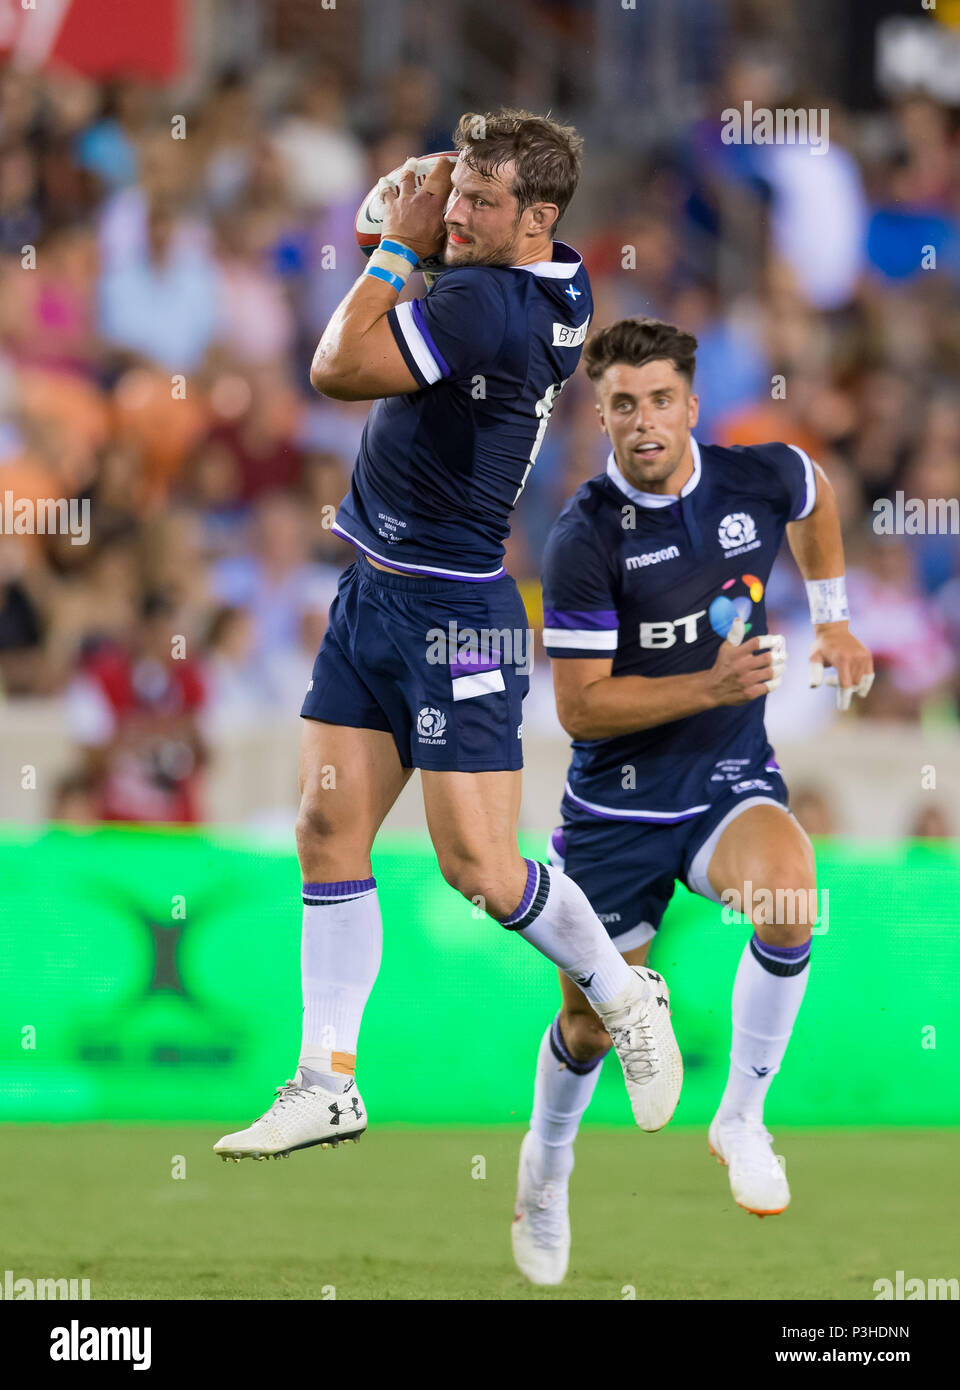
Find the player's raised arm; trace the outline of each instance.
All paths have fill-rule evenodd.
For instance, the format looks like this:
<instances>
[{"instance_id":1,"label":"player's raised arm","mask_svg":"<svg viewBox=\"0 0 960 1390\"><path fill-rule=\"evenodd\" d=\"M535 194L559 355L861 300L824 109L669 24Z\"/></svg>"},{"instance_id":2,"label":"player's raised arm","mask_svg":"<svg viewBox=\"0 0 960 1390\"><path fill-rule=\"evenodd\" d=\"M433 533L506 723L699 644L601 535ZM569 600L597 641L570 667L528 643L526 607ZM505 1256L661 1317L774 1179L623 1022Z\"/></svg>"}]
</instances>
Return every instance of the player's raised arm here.
<instances>
[{"instance_id":1,"label":"player's raised arm","mask_svg":"<svg viewBox=\"0 0 960 1390\"><path fill-rule=\"evenodd\" d=\"M431 256L441 249L445 240L444 213L450 186L450 165L446 160L437 163L419 190L415 185L415 160L409 160L401 178L399 197L389 188L384 190L383 199L386 209L380 246L371 256L366 269L341 302L326 327L314 355L310 376L312 386L323 394L339 400L368 400L417 391L421 386L400 351L387 318L417 261Z\"/></svg>"},{"instance_id":2,"label":"player's raised arm","mask_svg":"<svg viewBox=\"0 0 960 1390\"><path fill-rule=\"evenodd\" d=\"M786 534L795 559L805 581L816 637L810 652L810 684L815 687L823 683L823 666L833 666L836 670L826 678L826 684L838 685L837 702L839 709L848 709L854 692L865 698L873 683L873 664L870 652L849 630L849 613L846 596L843 546L838 511L832 487L822 467L814 462L817 487L816 503L807 515L788 524Z\"/></svg>"}]
</instances>

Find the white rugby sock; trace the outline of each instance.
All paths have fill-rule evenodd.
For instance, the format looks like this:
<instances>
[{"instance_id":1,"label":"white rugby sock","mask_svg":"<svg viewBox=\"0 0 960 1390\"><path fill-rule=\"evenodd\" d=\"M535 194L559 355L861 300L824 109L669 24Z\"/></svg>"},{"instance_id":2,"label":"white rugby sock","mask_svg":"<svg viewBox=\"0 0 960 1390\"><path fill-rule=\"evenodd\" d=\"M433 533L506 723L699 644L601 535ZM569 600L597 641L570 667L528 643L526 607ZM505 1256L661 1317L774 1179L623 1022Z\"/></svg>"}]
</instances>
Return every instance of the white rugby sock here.
<instances>
[{"instance_id":1,"label":"white rugby sock","mask_svg":"<svg viewBox=\"0 0 960 1390\"><path fill-rule=\"evenodd\" d=\"M766 1094L784 1056L809 978L810 941L795 947L775 947L762 942L755 933L744 949L734 982L732 1006L732 1042L729 1078L719 1109L719 1117L728 1119L738 1116L762 1121Z\"/></svg>"},{"instance_id":2,"label":"white rugby sock","mask_svg":"<svg viewBox=\"0 0 960 1390\"><path fill-rule=\"evenodd\" d=\"M561 1031L559 1013L544 1034L538 1054L533 1107L530 1124L536 1143L530 1146L530 1159L540 1178L566 1180L573 1168L573 1146L581 1119L594 1093L605 1053L587 1062L580 1062L569 1053Z\"/></svg>"},{"instance_id":3,"label":"white rugby sock","mask_svg":"<svg viewBox=\"0 0 960 1390\"><path fill-rule=\"evenodd\" d=\"M379 971L382 949L382 923L374 878L363 880L304 884L301 959L303 999L303 1028L299 1070L302 1085L317 1085L339 1092L351 1081L355 1070L357 1043L363 1011Z\"/></svg>"},{"instance_id":4,"label":"white rugby sock","mask_svg":"<svg viewBox=\"0 0 960 1390\"><path fill-rule=\"evenodd\" d=\"M526 860L528 873L526 889L518 907L501 925L517 932L573 980L592 1004L606 1004L633 986L635 978L578 885L557 868Z\"/></svg>"}]
</instances>

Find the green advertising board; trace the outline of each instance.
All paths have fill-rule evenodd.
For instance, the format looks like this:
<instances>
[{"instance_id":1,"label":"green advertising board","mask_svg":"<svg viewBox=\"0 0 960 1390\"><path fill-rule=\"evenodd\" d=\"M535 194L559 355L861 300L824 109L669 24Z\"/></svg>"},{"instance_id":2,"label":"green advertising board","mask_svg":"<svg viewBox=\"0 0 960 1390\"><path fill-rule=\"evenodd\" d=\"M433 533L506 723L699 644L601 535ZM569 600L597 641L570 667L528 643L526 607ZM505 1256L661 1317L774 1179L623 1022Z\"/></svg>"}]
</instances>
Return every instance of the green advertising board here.
<instances>
[{"instance_id":1,"label":"green advertising board","mask_svg":"<svg viewBox=\"0 0 960 1390\"><path fill-rule=\"evenodd\" d=\"M293 851L209 832L106 828L87 831L7 829L0 842L0 1121L200 1121L237 1128L265 1109L275 1088L293 1074L300 1042L299 871ZM944 1125L960 1119L960 969L960 855L954 846L923 844L884 846L833 842L818 845L819 881L830 905L814 941L809 988L783 1071L772 1090L767 1114L772 1125ZM541 956L471 907L441 880L426 837L384 837L373 860L384 916L384 957L359 1044L358 1080L374 1120L415 1124L502 1123L528 1118L537 1046L558 1005L557 973ZM720 908L678 889L650 958L671 983L675 1029L685 1058L686 1082L674 1124L706 1124L724 1087L729 1046L731 986L748 927L722 921ZM628 1124L631 1118L617 1063L608 1058L587 1121ZM541 855L546 836L525 836L524 852Z\"/></svg>"}]
</instances>

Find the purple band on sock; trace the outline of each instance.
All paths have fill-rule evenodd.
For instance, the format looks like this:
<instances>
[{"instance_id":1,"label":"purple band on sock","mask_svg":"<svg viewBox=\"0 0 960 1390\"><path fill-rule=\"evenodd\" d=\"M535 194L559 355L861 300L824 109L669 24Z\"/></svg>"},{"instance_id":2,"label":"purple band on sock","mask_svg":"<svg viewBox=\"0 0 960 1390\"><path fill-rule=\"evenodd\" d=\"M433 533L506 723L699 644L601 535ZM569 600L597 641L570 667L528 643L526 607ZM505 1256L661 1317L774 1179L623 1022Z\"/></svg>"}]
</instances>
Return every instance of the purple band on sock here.
<instances>
[{"instance_id":1,"label":"purple band on sock","mask_svg":"<svg viewBox=\"0 0 960 1390\"><path fill-rule=\"evenodd\" d=\"M591 1059L584 1061L576 1059L570 1053L567 1048L561 1032L558 1014L555 1018L550 1030L550 1046L554 1056L570 1070L579 1075L586 1075L593 1071L604 1060L605 1052Z\"/></svg>"},{"instance_id":2,"label":"purple band on sock","mask_svg":"<svg viewBox=\"0 0 960 1390\"><path fill-rule=\"evenodd\" d=\"M753 941L758 950L774 959L789 961L794 961L809 953L811 946L810 941L791 947L778 947L762 941L755 931Z\"/></svg>"},{"instance_id":3,"label":"purple band on sock","mask_svg":"<svg viewBox=\"0 0 960 1390\"><path fill-rule=\"evenodd\" d=\"M525 860L527 867L527 876L525 889L519 905L511 914L509 918L502 921L501 925L509 926L525 916L529 910L537 890L539 879L539 871L540 867L535 861Z\"/></svg>"},{"instance_id":4,"label":"purple band on sock","mask_svg":"<svg viewBox=\"0 0 960 1390\"><path fill-rule=\"evenodd\" d=\"M749 943L749 949L756 961L771 974L782 977L794 976L806 969L809 963L811 942L807 942L795 947L782 947L772 946L761 941L755 932Z\"/></svg>"},{"instance_id":5,"label":"purple band on sock","mask_svg":"<svg viewBox=\"0 0 960 1390\"><path fill-rule=\"evenodd\" d=\"M365 880L353 880L330 883L303 883L302 888L303 903L314 905L327 903L332 904L367 894L376 888L376 881L372 877Z\"/></svg>"}]
</instances>

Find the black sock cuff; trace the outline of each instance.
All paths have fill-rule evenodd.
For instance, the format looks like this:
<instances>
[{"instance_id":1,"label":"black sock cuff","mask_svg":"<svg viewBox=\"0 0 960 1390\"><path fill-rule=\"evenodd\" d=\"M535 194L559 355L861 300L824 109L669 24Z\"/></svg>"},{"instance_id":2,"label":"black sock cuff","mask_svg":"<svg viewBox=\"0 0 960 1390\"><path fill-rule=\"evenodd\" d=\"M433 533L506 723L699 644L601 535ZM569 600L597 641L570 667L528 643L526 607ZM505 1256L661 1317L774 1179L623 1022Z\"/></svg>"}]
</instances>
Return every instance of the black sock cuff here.
<instances>
[{"instance_id":1,"label":"black sock cuff","mask_svg":"<svg viewBox=\"0 0 960 1390\"><path fill-rule=\"evenodd\" d=\"M546 903L549 892L550 882L549 872L546 866L536 861L525 860L528 869L526 886L522 899L512 915L500 924L509 930L519 931L529 927L541 913Z\"/></svg>"},{"instance_id":2,"label":"black sock cuff","mask_svg":"<svg viewBox=\"0 0 960 1390\"><path fill-rule=\"evenodd\" d=\"M558 1014L552 1023L549 1036L551 1050L554 1056L570 1070L579 1075L586 1075L595 1070L602 1062L607 1052L602 1053L591 1059L584 1061L574 1058L567 1048L560 1027L560 1015Z\"/></svg>"},{"instance_id":3,"label":"black sock cuff","mask_svg":"<svg viewBox=\"0 0 960 1390\"><path fill-rule=\"evenodd\" d=\"M773 947L761 941L755 932L749 943L752 955L763 968L773 975L783 977L795 976L808 967L810 958L810 941L798 947Z\"/></svg>"}]
</instances>

